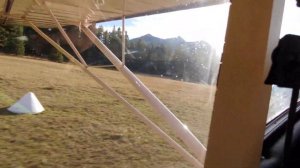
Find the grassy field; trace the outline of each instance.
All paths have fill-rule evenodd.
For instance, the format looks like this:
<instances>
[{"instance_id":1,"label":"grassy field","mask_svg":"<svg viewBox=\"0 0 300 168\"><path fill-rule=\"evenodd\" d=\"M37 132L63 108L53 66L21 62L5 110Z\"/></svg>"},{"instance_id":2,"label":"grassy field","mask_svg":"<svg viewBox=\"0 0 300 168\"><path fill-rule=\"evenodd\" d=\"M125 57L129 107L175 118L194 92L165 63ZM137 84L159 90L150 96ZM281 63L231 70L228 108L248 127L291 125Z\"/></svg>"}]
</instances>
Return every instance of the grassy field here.
<instances>
[{"instance_id":1,"label":"grassy field","mask_svg":"<svg viewBox=\"0 0 300 168\"><path fill-rule=\"evenodd\" d=\"M180 155L141 122L117 100L109 95L95 82L78 68L69 64L63 64L21 57L5 56L0 54L0 148L0 167L28 168L49 167L75 167L86 168L95 167L138 168L142 167L161 168L180 168L191 167ZM153 77L139 75L140 79L188 126L203 143L207 143L208 133L214 96L215 88L209 86ZM92 69L102 78L150 118L170 132L169 128L147 104L144 100L116 70ZM29 91L34 92L47 111L36 115L13 115L5 109Z\"/></svg>"}]
</instances>

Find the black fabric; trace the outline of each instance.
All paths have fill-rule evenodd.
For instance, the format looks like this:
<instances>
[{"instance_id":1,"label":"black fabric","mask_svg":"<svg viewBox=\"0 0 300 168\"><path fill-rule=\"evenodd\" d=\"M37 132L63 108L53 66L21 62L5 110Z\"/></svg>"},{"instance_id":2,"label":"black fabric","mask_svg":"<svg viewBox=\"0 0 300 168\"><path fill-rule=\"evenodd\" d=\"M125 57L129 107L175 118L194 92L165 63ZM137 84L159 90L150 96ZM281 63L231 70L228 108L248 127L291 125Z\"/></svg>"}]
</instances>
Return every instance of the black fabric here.
<instances>
[{"instance_id":1,"label":"black fabric","mask_svg":"<svg viewBox=\"0 0 300 168\"><path fill-rule=\"evenodd\" d=\"M289 34L280 39L278 46L275 48L272 54L272 65L268 76L266 80L265 79L265 84L273 84L277 85L281 87L285 87L289 88L300 87L300 36L292 35Z\"/></svg>"}]
</instances>

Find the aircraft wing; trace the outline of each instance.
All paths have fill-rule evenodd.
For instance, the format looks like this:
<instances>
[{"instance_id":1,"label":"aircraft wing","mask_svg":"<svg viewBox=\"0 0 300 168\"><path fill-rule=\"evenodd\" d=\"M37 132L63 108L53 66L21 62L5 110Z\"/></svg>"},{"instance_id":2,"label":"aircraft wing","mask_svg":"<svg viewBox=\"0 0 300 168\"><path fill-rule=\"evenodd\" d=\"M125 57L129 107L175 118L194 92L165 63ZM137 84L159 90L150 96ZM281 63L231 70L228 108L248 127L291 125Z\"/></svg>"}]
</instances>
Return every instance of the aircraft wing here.
<instances>
[{"instance_id":1,"label":"aircraft wing","mask_svg":"<svg viewBox=\"0 0 300 168\"><path fill-rule=\"evenodd\" d=\"M120 19L124 16L127 18L131 17L147 15L173 11L193 8L223 3L229 0L0 0L0 24L14 24L27 25L25 19L34 23L39 27L54 27L56 26L46 8L50 8L62 26L71 25L78 25L88 23L102 22L111 20Z\"/></svg>"}]
</instances>

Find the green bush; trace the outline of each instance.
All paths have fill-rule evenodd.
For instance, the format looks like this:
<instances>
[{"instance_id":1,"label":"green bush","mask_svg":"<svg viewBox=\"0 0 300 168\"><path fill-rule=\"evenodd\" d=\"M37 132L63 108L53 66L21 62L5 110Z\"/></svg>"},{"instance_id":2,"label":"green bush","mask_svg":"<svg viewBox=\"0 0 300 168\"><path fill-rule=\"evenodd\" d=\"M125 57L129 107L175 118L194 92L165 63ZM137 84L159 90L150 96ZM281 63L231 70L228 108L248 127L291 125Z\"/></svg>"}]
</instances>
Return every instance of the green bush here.
<instances>
[{"instance_id":1,"label":"green bush","mask_svg":"<svg viewBox=\"0 0 300 168\"><path fill-rule=\"evenodd\" d=\"M0 26L0 48L2 51L7 41L8 32L7 31L3 26Z\"/></svg>"},{"instance_id":2,"label":"green bush","mask_svg":"<svg viewBox=\"0 0 300 168\"><path fill-rule=\"evenodd\" d=\"M19 55L24 55L25 53L25 43L23 38L22 40L23 34L23 26L1 26L0 31L1 32L0 39L0 46L3 47L3 51L7 53L11 53Z\"/></svg>"},{"instance_id":3,"label":"green bush","mask_svg":"<svg viewBox=\"0 0 300 168\"><path fill-rule=\"evenodd\" d=\"M58 51L54 51L56 52L53 52L53 54L50 54L48 58L50 60L61 63L64 62L64 57L62 53Z\"/></svg>"},{"instance_id":4,"label":"green bush","mask_svg":"<svg viewBox=\"0 0 300 168\"><path fill-rule=\"evenodd\" d=\"M15 53L16 43L16 39L14 38L9 37L5 42L4 45L4 52L9 53Z\"/></svg>"}]
</instances>

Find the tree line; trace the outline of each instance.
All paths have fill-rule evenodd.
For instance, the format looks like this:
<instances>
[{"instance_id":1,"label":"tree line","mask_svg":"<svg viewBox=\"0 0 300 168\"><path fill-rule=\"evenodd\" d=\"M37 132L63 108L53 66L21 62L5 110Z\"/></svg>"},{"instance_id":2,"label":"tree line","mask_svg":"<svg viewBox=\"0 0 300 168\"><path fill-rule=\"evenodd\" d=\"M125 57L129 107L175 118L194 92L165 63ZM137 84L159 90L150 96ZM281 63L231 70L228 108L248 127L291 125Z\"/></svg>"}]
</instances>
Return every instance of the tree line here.
<instances>
[{"instance_id":1,"label":"tree line","mask_svg":"<svg viewBox=\"0 0 300 168\"><path fill-rule=\"evenodd\" d=\"M129 40L127 32L125 33L126 55L126 66L133 71L143 73L180 80L191 82L211 84L215 85L219 66L220 58L216 53L213 47L208 43L204 41L194 42L186 42L180 37L168 39L160 39L149 34L138 38ZM121 60L121 45L122 33L120 28L113 28L111 32L105 30L100 26L96 33L99 39ZM106 62L101 64L111 64L107 59Z\"/></svg>"},{"instance_id":2,"label":"tree line","mask_svg":"<svg viewBox=\"0 0 300 168\"><path fill-rule=\"evenodd\" d=\"M186 42L180 37L169 39L161 39L148 35L138 38L129 40L128 32L125 32L125 43L126 63L127 67L133 71L143 73L180 80L199 83L215 84L215 80L217 75L220 60L215 51L206 41L194 42ZM37 35L31 28L19 26L0 26L0 51L18 55L30 55L47 59L58 62L67 62L68 60L59 52ZM122 54L122 29L114 27L111 31L106 30L101 26L93 30L97 37L121 60ZM107 65L111 64L110 62L95 46L87 45L83 47L78 44L80 51L86 62L90 65ZM87 43L89 40L85 36L76 26L65 28L72 38L77 38L73 41L77 46L77 43ZM70 48L61 37L58 30L54 29L43 29L44 32L57 42L64 48L72 54L75 55ZM80 47L85 49L80 50Z\"/></svg>"}]
</instances>

